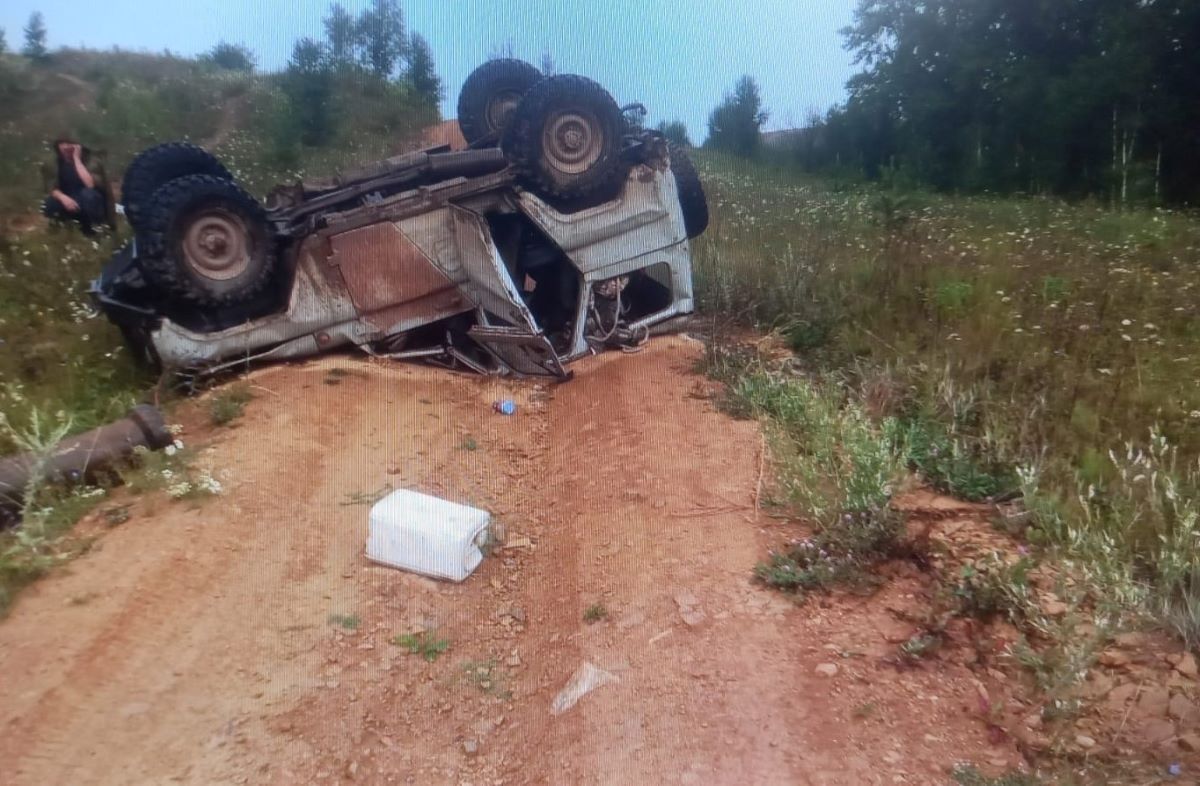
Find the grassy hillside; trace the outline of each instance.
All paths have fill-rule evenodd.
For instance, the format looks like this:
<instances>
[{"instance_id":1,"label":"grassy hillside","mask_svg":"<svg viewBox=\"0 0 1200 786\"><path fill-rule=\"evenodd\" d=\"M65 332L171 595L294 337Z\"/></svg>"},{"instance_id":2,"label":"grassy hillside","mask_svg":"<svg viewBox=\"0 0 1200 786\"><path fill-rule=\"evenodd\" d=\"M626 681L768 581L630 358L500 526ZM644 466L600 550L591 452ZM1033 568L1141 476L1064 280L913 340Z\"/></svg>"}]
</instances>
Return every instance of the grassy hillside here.
<instances>
[{"instance_id":1,"label":"grassy hillside","mask_svg":"<svg viewBox=\"0 0 1200 786\"><path fill-rule=\"evenodd\" d=\"M435 112L413 100L402 85L384 82L356 72L337 75L332 109L337 119L335 138L320 148L304 147L280 86L282 77L277 74L260 75L219 69L209 63L170 56L116 51L60 50L44 65L16 56L0 56L0 99L7 108L0 126L0 216L36 210L41 198L40 163L49 156L47 142L60 134L73 135L102 154L108 170L117 178L135 153L156 142L181 139L204 144L222 156L253 190L263 191L279 180L389 153L435 119Z\"/></svg>"}]
</instances>

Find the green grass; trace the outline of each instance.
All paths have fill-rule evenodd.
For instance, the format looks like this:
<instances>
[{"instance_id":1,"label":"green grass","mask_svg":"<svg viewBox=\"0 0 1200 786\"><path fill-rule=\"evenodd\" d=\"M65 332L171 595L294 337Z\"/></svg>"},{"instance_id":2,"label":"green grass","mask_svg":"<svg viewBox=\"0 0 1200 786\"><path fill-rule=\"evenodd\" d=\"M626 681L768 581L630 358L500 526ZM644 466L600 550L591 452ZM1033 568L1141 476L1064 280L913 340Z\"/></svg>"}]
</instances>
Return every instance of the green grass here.
<instances>
[{"instance_id":1,"label":"green grass","mask_svg":"<svg viewBox=\"0 0 1200 786\"><path fill-rule=\"evenodd\" d=\"M1046 782L1035 776L1017 772L1008 773L994 778L988 777L979 772L976 768L968 765L959 765L954 768L951 774L955 782L961 786L1042 786Z\"/></svg>"},{"instance_id":2,"label":"green grass","mask_svg":"<svg viewBox=\"0 0 1200 786\"><path fill-rule=\"evenodd\" d=\"M119 332L103 318L94 318L86 291L89 280L96 275L116 245L117 239L88 240L71 231L33 233L19 237L0 238L0 412L16 424L26 423L36 408L58 422L70 421L72 431L85 430L123 416L154 380L136 366L123 344ZM11 434L0 431L0 454L17 449Z\"/></svg>"},{"instance_id":3,"label":"green grass","mask_svg":"<svg viewBox=\"0 0 1200 786\"><path fill-rule=\"evenodd\" d=\"M85 515L105 501L106 489L96 487L83 487L71 490L41 489L26 506L25 518L21 526L0 532L0 618L7 614L20 591L54 567L86 551L90 544L90 540L71 537L70 530Z\"/></svg>"},{"instance_id":4,"label":"green grass","mask_svg":"<svg viewBox=\"0 0 1200 786\"><path fill-rule=\"evenodd\" d=\"M583 619L586 623L591 624L605 620L609 615L607 608L599 601L588 606L583 615Z\"/></svg>"},{"instance_id":5,"label":"green grass","mask_svg":"<svg viewBox=\"0 0 1200 786\"><path fill-rule=\"evenodd\" d=\"M1190 212L1141 209L1116 213L1090 203L1072 204L1050 199L952 197L811 179L757 164L702 154L699 161L714 215L710 229L693 246L697 299L717 332L740 323L776 330L797 354L787 375L752 372L732 380L733 410L765 417L784 438L782 477L790 500L827 525L840 497L857 493L846 483L860 475L867 491L885 487L851 455L828 461L858 416L829 416L837 399L845 412L859 411L889 438L893 457L939 488L972 500L1017 495L1035 515L1027 537L1051 555L1073 560L1087 576L1092 603L1110 612L1151 614L1195 646L1200 640L1200 559L1196 545L1200 485L1200 323L1193 317L1200 286L1200 220ZM775 580L806 562L794 559L765 568ZM819 574L798 581L823 583ZM804 430L816 422L816 440Z\"/></svg>"},{"instance_id":6,"label":"green grass","mask_svg":"<svg viewBox=\"0 0 1200 786\"><path fill-rule=\"evenodd\" d=\"M392 643L406 649L411 653L419 655L428 662L435 662L440 655L448 651L450 644L449 639L439 638L435 632L426 632L412 634L402 634L392 638Z\"/></svg>"},{"instance_id":7,"label":"green grass","mask_svg":"<svg viewBox=\"0 0 1200 786\"><path fill-rule=\"evenodd\" d=\"M889 505L896 483L903 475L903 452L897 439L895 420L874 421L863 407L832 379L822 381L797 373L792 368L755 359L745 348L710 342L705 363L708 373L727 384L723 406L733 414L760 418L769 439L778 476L778 502L794 509L815 529L815 534L789 542L756 567L756 576L767 585L798 593L826 588L836 582L864 580L866 568L895 552L904 521Z\"/></svg>"},{"instance_id":8,"label":"green grass","mask_svg":"<svg viewBox=\"0 0 1200 786\"><path fill-rule=\"evenodd\" d=\"M244 413L245 406L255 397L249 383L241 382L232 385L214 394L210 400L208 409L210 421L214 426L222 426L227 425L241 418Z\"/></svg>"},{"instance_id":9,"label":"green grass","mask_svg":"<svg viewBox=\"0 0 1200 786\"><path fill-rule=\"evenodd\" d=\"M361 624L360 618L355 614L331 613L327 619L328 623L348 631L354 631L358 630Z\"/></svg>"},{"instance_id":10,"label":"green grass","mask_svg":"<svg viewBox=\"0 0 1200 786\"><path fill-rule=\"evenodd\" d=\"M121 481L136 495L163 490L171 499L197 500L220 495L224 488L211 470L195 467L193 453L178 440L163 451L152 452L142 448L135 449L135 462L120 471Z\"/></svg>"}]
</instances>

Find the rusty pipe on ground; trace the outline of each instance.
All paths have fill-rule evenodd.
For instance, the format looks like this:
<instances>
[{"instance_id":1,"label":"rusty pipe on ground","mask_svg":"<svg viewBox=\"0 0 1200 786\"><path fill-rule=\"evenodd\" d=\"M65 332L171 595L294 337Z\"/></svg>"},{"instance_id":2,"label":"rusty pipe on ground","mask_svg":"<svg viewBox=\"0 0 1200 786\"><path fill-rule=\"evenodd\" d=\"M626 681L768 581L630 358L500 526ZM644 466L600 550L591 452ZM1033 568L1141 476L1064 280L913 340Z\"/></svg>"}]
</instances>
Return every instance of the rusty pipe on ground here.
<instances>
[{"instance_id":1,"label":"rusty pipe on ground","mask_svg":"<svg viewBox=\"0 0 1200 786\"><path fill-rule=\"evenodd\" d=\"M125 418L62 441L51 450L48 456L26 453L0 460L0 525L13 523L19 518L24 496L34 474L39 472L45 482L63 485L77 484L94 477L96 473L133 454L136 447L158 450L170 444L173 439L158 409L143 403L133 408Z\"/></svg>"}]
</instances>

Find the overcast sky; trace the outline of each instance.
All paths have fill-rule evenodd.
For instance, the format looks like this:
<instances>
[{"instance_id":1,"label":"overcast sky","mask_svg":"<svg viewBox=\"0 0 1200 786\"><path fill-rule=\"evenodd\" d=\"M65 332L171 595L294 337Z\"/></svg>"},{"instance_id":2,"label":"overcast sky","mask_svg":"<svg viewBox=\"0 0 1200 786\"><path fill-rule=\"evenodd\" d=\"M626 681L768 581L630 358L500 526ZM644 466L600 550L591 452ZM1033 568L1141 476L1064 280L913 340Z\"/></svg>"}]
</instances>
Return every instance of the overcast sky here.
<instances>
[{"instance_id":1,"label":"overcast sky","mask_svg":"<svg viewBox=\"0 0 1200 786\"><path fill-rule=\"evenodd\" d=\"M406 0L402 3L410 30L422 33L429 41L448 92L442 114L452 118L459 87L472 68L510 39L517 55L537 64L543 52L550 52L559 72L581 73L602 82L621 103L641 100L650 110L650 120L683 118L695 140L704 138L707 114L742 73L756 77L771 115L767 128L783 128L801 123L810 108L823 110L844 98L844 84L854 69L838 31L850 22L855 0L454 0ZM0 22L12 50L20 47L23 26L34 9L45 14L50 46L112 47L193 54L207 50L219 39L243 43L255 51L261 68L278 68L285 63L295 38L324 35L321 20L330 3L319 0L0 0ZM367 3L360 0L343 0L354 13Z\"/></svg>"}]
</instances>

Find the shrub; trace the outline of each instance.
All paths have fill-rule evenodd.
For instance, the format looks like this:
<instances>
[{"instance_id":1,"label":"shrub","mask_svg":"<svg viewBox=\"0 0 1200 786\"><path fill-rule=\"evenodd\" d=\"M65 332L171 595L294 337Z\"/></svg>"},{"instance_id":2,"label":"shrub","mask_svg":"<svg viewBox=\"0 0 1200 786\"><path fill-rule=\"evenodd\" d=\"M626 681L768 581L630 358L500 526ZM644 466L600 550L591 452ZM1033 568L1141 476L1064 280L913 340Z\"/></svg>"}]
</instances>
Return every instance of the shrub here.
<instances>
[{"instance_id":1,"label":"shrub","mask_svg":"<svg viewBox=\"0 0 1200 786\"><path fill-rule=\"evenodd\" d=\"M893 489L903 467L895 445L893 420L876 425L858 404L845 396L841 388L778 369L774 371L740 351L717 346L708 350L708 369L729 385L726 406L738 414L761 418L770 437L780 485L802 516L817 524L818 533L774 553L755 569L759 579L772 586L793 591L816 589L858 574L862 568L894 552L904 519L888 507Z\"/></svg>"},{"instance_id":2,"label":"shrub","mask_svg":"<svg viewBox=\"0 0 1200 786\"><path fill-rule=\"evenodd\" d=\"M243 45L220 41L201 59L220 69L245 72L252 72L255 67L255 58L251 50Z\"/></svg>"}]
</instances>

